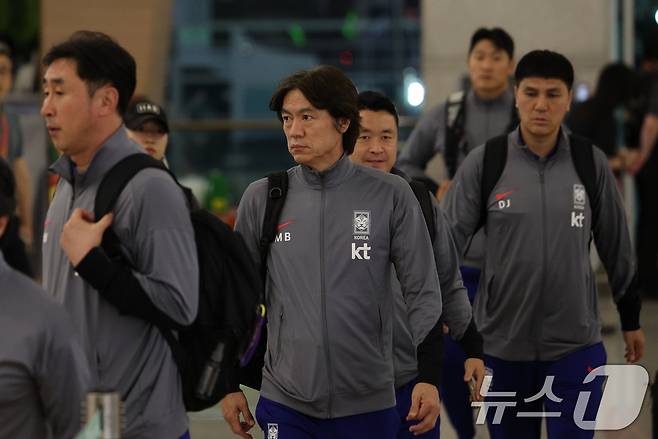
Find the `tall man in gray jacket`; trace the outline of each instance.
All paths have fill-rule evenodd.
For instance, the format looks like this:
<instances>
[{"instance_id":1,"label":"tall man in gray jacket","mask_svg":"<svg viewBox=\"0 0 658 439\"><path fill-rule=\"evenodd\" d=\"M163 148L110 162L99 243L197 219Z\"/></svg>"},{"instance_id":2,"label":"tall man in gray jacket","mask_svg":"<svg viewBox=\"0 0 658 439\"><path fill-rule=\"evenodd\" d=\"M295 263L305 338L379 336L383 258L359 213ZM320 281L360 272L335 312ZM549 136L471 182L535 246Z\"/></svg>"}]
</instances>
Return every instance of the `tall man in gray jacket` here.
<instances>
[{"instance_id":1,"label":"tall man in gray jacket","mask_svg":"<svg viewBox=\"0 0 658 439\"><path fill-rule=\"evenodd\" d=\"M187 418L183 404L179 374L170 349L157 325L167 327L190 323L195 318L198 302L198 268L193 229L183 193L167 173L157 169L142 170L128 183L116 202L113 213L100 218L93 218L93 209L98 187L105 174L123 158L143 150L128 138L122 122L122 115L135 88L135 63L132 56L107 35L93 32L77 32L68 40L51 48L44 58L45 74L43 79L44 99L41 111L53 143L62 154L50 170L60 176L55 196L48 210L43 239L44 286L49 293L66 307L83 345L91 369L94 386L118 390L125 405L125 438L178 438L187 436ZM120 242L120 254L109 256L100 245L103 234L109 226Z\"/></svg>"},{"instance_id":2,"label":"tall man in gray jacket","mask_svg":"<svg viewBox=\"0 0 658 439\"><path fill-rule=\"evenodd\" d=\"M419 434L433 428L439 413L438 390L441 330L441 295L428 232L419 205L407 183L400 177L354 164L345 156L352 151L360 129L356 88L345 74L333 67L323 66L307 71L300 71L282 80L274 94L269 107L279 116L291 155L299 165L288 170L289 188L279 227L282 236L272 244L267 263L268 342L261 395L255 415L261 427L273 437L298 438L395 438L400 420L395 408L392 328L395 293L391 280L394 265L408 309L408 316L418 359L419 383L414 386L408 418L421 421L410 428ZM263 179L249 185L239 206L236 228L244 237L256 263L260 263L258 250L267 194L267 181ZM243 394L239 391L226 395L221 407L234 432L246 438L251 417ZM247 419L247 425L239 425L240 412Z\"/></svg>"},{"instance_id":3,"label":"tall man in gray jacket","mask_svg":"<svg viewBox=\"0 0 658 439\"><path fill-rule=\"evenodd\" d=\"M81 404L90 385L89 370L79 340L70 324L67 312L31 280L9 266L0 251L0 335L0 418L0 438L23 439L72 439L80 429L80 416ZM0 157L0 243L4 238L10 218L14 215L16 202L13 175L7 163Z\"/></svg>"},{"instance_id":4,"label":"tall man in gray jacket","mask_svg":"<svg viewBox=\"0 0 658 439\"><path fill-rule=\"evenodd\" d=\"M561 124L571 103L574 72L571 64L563 55L548 51L532 51L519 61L515 74L515 92L521 126L507 136L506 159L501 175L487 199L486 206L481 206L483 173L485 146L480 146L467 156L446 196L444 208L452 226L457 247L462 251L480 223L482 208L486 207L486 249L481 281L474 305L476 323L484 338L485 362L493 372L493 391L514 393L515 407L506 407L501 423L489 422L492 438L540 438L542 411L562 414L558 417L546 416L549 438L591 438L594 432L581 430L574 421L574 411L580 391L592 392L585 419L594 419L602 393L600 379L583 385L587 373L607 361L601 339L595 278L589 261L589 243L592 236L605 267L621 319L627 362L637 362L643 356L644 336L639 324L640 303L634 280L636 269L622 202L603 152L594 147L594 161L596 193L585 193L584 182L574 166L574 147L589 147L580 143L576 145ZM595 210L591 200L599 200L600 207Z\"/></svg>"},{"instance_id":5,"label":"tall man in gray jacket","mask_svg":"<svg viewBox=\"0 0 658 439\"><path fill-rule=\"evenodd\" d=\"M449 187L456 171L467 155L476 147L492 137L508 132L516 126L517 120L514 108L514 96L509 82L514 68L514 40L503 28L479 28L471 36L467 59L467 65L470 83L469 88L451 93L444 102L432 108L419 120L399 156L397 167L414 179L429 178L424 174L427 163L437 154L442 155L446 168L446 177L438 189L437 197L440 201ZM444 407L460 439L471 439L475 434L472 409L469 404L468 393L464 391L459 378L464 374L463 364L465 359L459 348L450 338L446 336L444 347L445 356L441 394ZM483 236L479 232L472 241L461 268L462 277L472 303L477 289L482 259Z\"/></svg>"},{"instance_id":6,"label":"tall man in gray jacket","mask_svg":"<svg viewBox=\"0 0 658 439\"><path fill-rule=\"evenodd\" d=\"M459 257L454 243L449 225L435 197L427 194L427 199L431 200L434 234L433 246L435 262L440 282L442 298L442 318L448 328L450 337L457 342L467 358L463 367L465 371L461 385L466 391L467 383L473 387L473 396L480 400L479 391L484 374L482 339L472 319L471 305L459 271ZM353 162L386 172L408 178L405 174L393 167L397 154L398 124L399 119L396 108L390 99L381 93L372 91L364 91L359 94L360 132L353 153L349 156ZM419 436L412 435L408 428L415 422L405 420L411 403L410 394L418 374L415 350L409 328L406 305L401 294L397 294L395 302L394 342L394 359L397 408L401 418L401 426L398 432L398 439L417 437L431 439L439 437L439 421L434 429ZM397 277L392 280L398 286Z\"/></svg>"}]
</instances>

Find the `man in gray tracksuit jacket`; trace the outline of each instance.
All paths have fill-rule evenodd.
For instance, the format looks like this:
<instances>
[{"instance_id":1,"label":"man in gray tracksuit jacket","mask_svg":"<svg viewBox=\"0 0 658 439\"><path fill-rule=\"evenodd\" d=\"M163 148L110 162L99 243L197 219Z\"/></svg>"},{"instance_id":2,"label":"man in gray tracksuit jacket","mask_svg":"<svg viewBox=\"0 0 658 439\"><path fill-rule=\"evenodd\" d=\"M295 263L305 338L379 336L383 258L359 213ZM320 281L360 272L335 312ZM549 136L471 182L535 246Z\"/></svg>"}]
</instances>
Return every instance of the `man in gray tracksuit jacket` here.
<instances>
[{"instance_id":1,"label":"man in gray tracksuit jacket","mask_svg":"<svg viewBox=\"0 0 658 439\"><path fill-rule=\"evenodd\" d=\"M461 366L464 371L456 378L462 381L454 384L458 388L459 384L468 396L466 382L475 381L475 387L479 388L485 372L483 360L482 339L472 319L471 305L459 271L459 258L447 220L435 197L428 191L423 183L411 181L404 173L393 167L396 160L399 118L394 103L386 96L376 91L364 91L359 94L360 133L350 158L355 163L401 176L418 191L416 195L422 207L429 227L433 228L433 245L434 257L441 288L442 302L442 319L449 330L450 337L458 343L466 358ZM402 294L395 294L395 321L393 326L396 404L402 422L396 439L435 439L439 437L440 426L438 422L434 429L415 437L409 430L412 423L405 419L411 402L410 394L418 374L416 353L407 315L407 307ZM398 292L401 287L394 272L392 281ZM447 401L443 398L444 408Z\"/></svg>"},{"instance_id":2,"label":"man in gray tracksuit jacket","mask_svg":"<svg viewBox=\"0 0 658 439\"><path fill-rule=\"evenodd\" d=\"M55 195L48 210L43 239L43 279L46 290L68 310L77 333L81 336L95 386L119 391L125 407L124 438L178 438L187 433L187 419L182 399L180 376L169 347L155 323L169 328L190 323L195 318L198 302L198 268L193 229L183 193L167 173L156 169L143 170L128 183L117 200L113 212L94 222L93 211L98 186L106 173L119 161L129 155L142 152L142 148L128 138L120 116L134 90L135 64L129 54L104 34L76 33L67 41L52 48L44 59L46 70L44 77L45 98L42 112L54 144L63 153L50 169L60 177ZM110 259L100 244L103 233L110 225L120 242L123 261ZM101 77L90 80L109 84L90 92L91 85L77 75L87 62L97 62ZM97 58L114 60L110 68Z\"/></svg>"},{"instance_id":3,"label":"man in gray tracksuit jacket","mask_svg":"<svg viewBox=\"0 0 658 439\"><path fill-rule=\"evenodd\" d=\"M80 343L71 326L66 311L31 280L9 266L0 251L0 335L0 429L0 438L23 439L70 439L80 431L80 408L90 384L89 370ZM8 164L0 157L0 245L2 245L9 221L15 210L14 180Z\"/></svg>"},{"instance_id":4,"label":"man in gray tracksuit jacket","mask_svg":"<svg viewBox=\"0 0 658 439\"><path fill-rule=\"evenodd\" d=\"M493 371L493 388L497 391L516 391L517 407L506 411L501 424L490 423L492 437L539 437L541 418L515 418L512 414L531 408L530 412L560 409L562 417L547 417L549 437L590 438L594 432L581 430L574 422L574 408L580 390L592 391L592 401L601 400L601 381L582 384L588 372L606 362L601 340L596 283L589 261L589 244L592 236L605 267L620 315L627 348L626 360L636 363L642 355L645 338L639 326L639 300L634 284L635 265L622 202L604 154L594 147L595 183L599 194L587 194L572 160L572 143L566 129L560 125L570 105L573 70L566 57L550 51L533 51L522 58L516 70L516 97L521 127L507 136L507 159L501 175L488 197L486 208L486 248L481 280L474 306L475 321L484 338L485 362ZM457 246L462 252L480 222L484 146L479 146L465 159L445 199L445 209L452 226ZM555 376L553 393L564 402L556 404L554 399L539 397L533 402L521 400L539 393L548 375ZM592 199L600 199L597 226L592 228ZM590 403L587 420L595 417L597 405Z\"/></svg>"},{"instance_id":5,"label":"man in gray tracksuit jacket","mask_svg":"<svg viewBox=\"0 0 658 439\"><path fill-rule=\"evenodd\" d=\"M395 405L392 341L394 293L391 281L394 265L408 306L409 321L419 358L419 382L416 386L416 401L410 415L422 421L417 427L419 432L432 427L438 415L438 367L441 326L438 320L441 313L440 290L428 233L420 207L407 183L399 177L353 164L343 152L351 152L358 133L357 93L351 81L336 68L324 66L300 72L282 80L269 105L281 118L291 154L300 165L288 170L289 189L279 222L279 235L271 247L267 263L268 344L263 373L263 382L256 417L264 430L275 424L281 437L309 438L334 437L372 437L395 438L398 422ZM255 262L259 260L259 245L267 195L267 180L263 179L249 185L239 205L236 230L242 234ZM232 413L223 406L225 415Z\"/></svg>"}]
</instances>

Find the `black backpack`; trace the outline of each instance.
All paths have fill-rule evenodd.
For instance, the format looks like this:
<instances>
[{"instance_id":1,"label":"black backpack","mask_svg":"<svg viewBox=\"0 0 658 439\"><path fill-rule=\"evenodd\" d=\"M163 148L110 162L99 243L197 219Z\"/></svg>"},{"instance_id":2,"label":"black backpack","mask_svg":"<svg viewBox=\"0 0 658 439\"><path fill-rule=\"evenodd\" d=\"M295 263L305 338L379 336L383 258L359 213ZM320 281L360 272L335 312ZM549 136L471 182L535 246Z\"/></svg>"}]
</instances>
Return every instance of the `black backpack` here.
<instances>
[{"instance_id":1,"label":"black backpack","mask_svg":"<svg viewBox=\"0 0 658 439\"><path fill-rule=\"evenodd\" d=\"M598 224L598 217L600 209L600 201L596 183L596 172L594 158L594 145L586 138L570 134L570 148L572 160L576 171L585 188L586 193L591 204L592 218L592 230L595 230ZM508 146L508 135L502 135L493 138L486 142L483 163L483 170L481 184L481 211L478 229L486 225L487 213L487 202L506 165Z\"/></svg>"},{"instance_id":2,"label":"black backpack","mask_svg":"<svg viewBox=\"0 0 658 439\"><path fill-rule=\"evenodd\" d=\"M175 328L177 337L171 329L155 322L170 346L181 376L184 402L187 411L198 411L215 405L223 396L221 385L218 374L225 367L236 367L249 361L263 324L263 290L260 279L242 237L214 215L204 209L192 208L191 191L181 186L186 196L195 235L199 267L199 292L198 313L193 323L188 326ZM111 211L125 185L142 169L157 168L169 173L178 184L172 173L159 161L143 153L139 153L124 158L111 168L104 177L97 191L94 212L97 219ZM102 245L109 257L126 262L121 253L118 238L109 227L104 235Z\"/></svg>"},{"instance_id":3,"label":"black backpack","mask_svg":"<svg viewBox=\"0 0 658 439\"><path fill-rule=\"evenodd\" d=\"M431 197L433 197L428 190L427 186L423 181L411 180L409 184L420 205L428 230L431 241L434 244L436 237L436 229Z\"/></svg>"},{"instance_id":4,"label":"black backpack","mask_svg":"<svg viewBox=\"0 0 658 439\"><path fill-rule=\"evenodd\" d=\"M444 152L443 156L449 179L453 179L457 170L457 164L459 152L459 146L465 134L466 97L468 90L452 93L447 99L445 105L445 119L444 123L445 129L444 148ZM509 124L507 125L506 132L508 133L514 130L519 123L518 114L514 106L512 104Z\"/></svg>"}]
</instances>

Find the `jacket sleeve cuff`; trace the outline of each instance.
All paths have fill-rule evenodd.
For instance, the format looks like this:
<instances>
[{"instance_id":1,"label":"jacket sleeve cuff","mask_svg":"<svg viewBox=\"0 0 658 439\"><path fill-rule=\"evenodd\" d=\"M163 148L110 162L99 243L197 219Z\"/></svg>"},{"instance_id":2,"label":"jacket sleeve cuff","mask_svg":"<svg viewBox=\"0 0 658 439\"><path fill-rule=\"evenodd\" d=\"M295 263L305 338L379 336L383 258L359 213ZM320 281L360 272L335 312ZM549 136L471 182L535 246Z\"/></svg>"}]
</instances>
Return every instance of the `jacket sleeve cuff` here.
<instances>
[{"instance_id":1,"label":"jacket sleeve cuff","mask_svg":"<svg viewBox=\"0 0 658 439\"><path fill-rule=\"evenodd\" d=\"M483 346L483 339L476 326L473 317L468 327L461 339L457 342L458 344L465 354L467 358L475 358L484 359Z\"/></svg>"},{"instance_id":2,"label":"jacket sleeve cuff","mask_svg":"<svg viewBox=\"0 0 658 439\"><path fill-rule=\"evenodd\" d=\"M76 273L80 276L94 288L99 291L105 290L112 280L116 273L117 269L115 265L108 257L101 247L94 247L79 263L75 268Z\"/></svg>"},{"instance_id":3,"label":"jacket sleeve cuff","mask_svg":"<svg viewBox=\"0 0 658 439\"><path fill-rule=\"evenodd\" d=\"M443 348L443 340L442 321L439 319L432 330L427 335L424 340L417 348L418 376L419 382L431 384L438 388L441 382L442 370Z\"/></svg>"},{"instance_id":4,"label":"jacket sleeve cuff","mask_svg":"<svg viewBox=\"0 0 658 439\"><path fill-rule=\"evenodd\" d=\"M636 288L632 288L627 291L625 295L621 298L617 304L617 309L620 316L622 331L631 331L640 329L640 323L641 299Z\"/></svg>"},{"instance_id":5,"label":"jacket sleeve cuff","mask_svg":"<svg viewBox=\"0 0 658 439\"><path fill-rule=\"evenodd\" d=\"M239 369L234 367L225 367L221 373L219 378L220 382L218 388L218 395L220 400L224 398L227 394L236 392L240 391L239 376Z\"/></svg>"}]
</instances>

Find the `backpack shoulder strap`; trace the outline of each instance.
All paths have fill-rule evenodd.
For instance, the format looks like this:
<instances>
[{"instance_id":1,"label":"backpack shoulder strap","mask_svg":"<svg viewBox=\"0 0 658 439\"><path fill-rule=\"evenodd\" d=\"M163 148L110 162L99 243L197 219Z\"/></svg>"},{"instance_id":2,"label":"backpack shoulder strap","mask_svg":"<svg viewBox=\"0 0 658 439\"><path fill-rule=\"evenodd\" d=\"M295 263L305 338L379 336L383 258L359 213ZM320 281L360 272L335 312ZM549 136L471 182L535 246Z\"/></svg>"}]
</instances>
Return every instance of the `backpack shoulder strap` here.
<instances>
[{"instance_id":1,"label":"backpack shoulder strap","mask_svg":"<svg viewBox=\"0 0 658 439\"><path fill-rule=\"evenodd\" d=\"M501 176L506 164L508 145L508 135L502 135L493 138L485 143L485 148L482 169L481 192L481 209L480 218L477 228L478 230L486 224L488 207L488 200L490 195Z\"/></svg>"},{"instance_id":2,"label":"backpack shoulder strap","mask_svg":"<svg viewBox=\"0 0 658 439\"><path fill-rule=\"evenodd\" d=\"M459 114L459 113L464 106L464 102L466 93L462 90L460 91L454 92L449 95L446 101L446 127L452 127L455 123Z\"/></svg>"},{"instance_id":3,"label":"backpack shoulder strap","mask_svg":"<svg viewBox=\"0 0 658 439\"><path fill-rule=\"evenodd\" d=\"M162 169L169 173L165 166L159 161L144 153L138 153L127 156L118 162L105 174L98 188L95 199L94 213L97 220L112 210L121 193L128 182L140 171L147 168L157 168Z\"/></svg>"},{"instance_id":4,"label":"backpack shoulder strap","mask_svg":"<svg viewBox=\"0 0 658 439\"><path fill-rule=\"evenodd\" d=\"M434 212L431 199L431 195L426 186L423 182L412 180L409 184L420 205L428 230L432 243L434 243L436 238L436 229L434 217Z\"/></svg>"},{"instance_id":5,"label":"backpack shoulder strap","mask_svg":"<svg viewBox=\"0 0 658 439\"><path fill-rule=\"evenodd\" d=\"M100 183L95 197L94 210L95 219L98 220L108 213L111 212L126 184L140 171L147 168L155 168L162 169L169 173L168 169L159 161L144 153L137 153L128 156L116 163L105 175ZM107 251L109 258L120 258L120 244L118 238L110 226L105 232L102 241L102 247Z\"/></svg>"},{"instance_id":6,"label":"backpack shoulder strap","mask_svg":"<svg viewBox=\"0 0 658 439\"><path fill-rule=\"evenodd\" d=\"M465 104L466 91L458 91L449 95L445 104L445 127L444 150L444 160L448 173L449 178L452 179L456 173L457 165L459 143L461 142L464 134Z\"/></svg>"},{"instance_id":7,"label":"backpack shoulder strap","mask_svg":"<svg viewBox=\"0 0 658 439\"><path fill-rule=\"evenodd\" d=\"M261 275L264 282L267 269L267 258L270 246L276 237L277 225L286 199L288 188L288 175L287 171L280 171L268 175L268 194L260 241L259 245L261 261Z\"/></svg>"},{"instance_id":8,"label":"backpack shoulder strap","mask_svg":"<svg viewBox=\"0 0 658 439\"><path fill-rule=\"evenodd\" d=\"M585 138L571 133L570 138L570 145L572 160L577 173L584 186L588 198L591 204L592 216L592 231L597 227L600 205L596 183L596 171L593 146L592 142Z\"/></svg>"}]
</instances>

